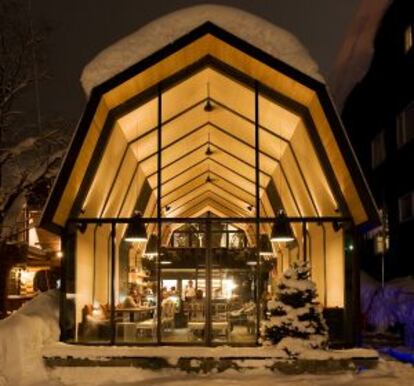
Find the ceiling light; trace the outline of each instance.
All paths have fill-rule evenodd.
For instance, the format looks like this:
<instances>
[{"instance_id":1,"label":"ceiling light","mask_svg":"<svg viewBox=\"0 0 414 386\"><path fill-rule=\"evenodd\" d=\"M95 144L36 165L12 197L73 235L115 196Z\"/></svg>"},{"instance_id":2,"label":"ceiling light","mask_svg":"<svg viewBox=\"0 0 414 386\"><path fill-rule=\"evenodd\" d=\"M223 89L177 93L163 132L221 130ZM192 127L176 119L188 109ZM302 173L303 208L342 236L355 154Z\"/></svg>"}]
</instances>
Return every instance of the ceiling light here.
<instances>
[{"instance_id":1,"label":"ceiling light","mask_svg":"<svg viewBox=\"0 0 414 386\"><path fill-rule=\"evenodd\" d=\"M264 234L261 234L260 237L260 247L259 254L262 256L271 256L273 255L273 251L268 235Z\"/></svg>"},{"instance_id":2,"label":"ceiling light","mask_svg":"<svg viewBox=\"0 0 414 386\"><path fill-rule=\"evenodd\" d=\"M207 99L206 104L204 106L204 111L209 112L211 112L213 110L213 106L210 100L211 99Z\"/></svg>"},{"instance_id":3,"label":"ceiling light","mask_svg":"<svg viewBox=\"0 0 414 386\"><path fill-rule=\"evenodd\" d=\"M210 156L214 153L213 152L210 147L210 145L208 145L206 150L205 153L206 156Z\"/></svg>"},{"instance_id":4,"label":"ceiling light","mask_svg":"<svg viewBox=\"0 0 414 386\"><path fill-rule=\"evenodd\" d=\"M294 240L294 237L288 220L282 209L280 210L276 218L272 228L272 231L270 240L273 242L290 242Z\"/></svg>"},{"instance_id":5,"label":"ceiling light","mask_svg":"<svg viewBox=\"0 0 414 386\"><path fill-rule=\"evenodd\" d=\"M157 255L158 255L158 238L155 234L151 234L151 235L146 245L145 253L144 254L149 257L153 257Z\"/></svg>"},{"instance_id":6,"label":"ceiling light","mask_svg":"<svg viewBox=\"0 0 414 386\"><path fill-rule=\"evenodd\" d=\"M140 220L142 216L138 212L133 218L133 222L130 223L127 228L125 235L124 240L128 242L142 242L147 241L147 237L145 225L144 223L140 221Z\"/></svg>"},{"instance_id":7,"label":"ceiling light","mask_svg":"<svg viewBox=\"0 0 414 386\"><path fill-rule=\"evenodd\" d=\"M207 86L207 99L206 103L204 107L204 111L209 112L211 112L213 109L213 107L210 100L210 86L208 81Z\"/></svg>"}]
</instances>

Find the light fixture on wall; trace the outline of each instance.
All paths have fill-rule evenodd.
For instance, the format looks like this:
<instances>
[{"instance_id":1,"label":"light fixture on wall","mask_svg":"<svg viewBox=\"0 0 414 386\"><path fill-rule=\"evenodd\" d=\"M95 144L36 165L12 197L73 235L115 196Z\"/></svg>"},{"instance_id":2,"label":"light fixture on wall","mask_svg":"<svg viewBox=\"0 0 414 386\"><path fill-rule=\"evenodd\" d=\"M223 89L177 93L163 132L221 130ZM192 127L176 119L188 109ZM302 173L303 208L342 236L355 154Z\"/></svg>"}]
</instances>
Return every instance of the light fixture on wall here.
<instances>
[{"instance_id":1,"label":"light fixture on wall","mask_svg":"<svg viewBox=\"0 0 414 386\"><path fill-rule=\"evenodd\" d=\"M260 250L259 254L264 257L268 257L273 255L273 251L269 238L267 234L261 234L260 237Z\"/></svg>"},{"instance_id":2,"label":"light fixture on wall","mask_svg":"<svg viewBox=\"0 0 414 386\"><path fill-rule=\"evenodd\" d=\"M145 256L150 257L150 258L155 256L158 255L158 250L157 252L158 244L158 238L155 234L151 234L151 235L146 245L145 253Z\"/></svg>"},{"instance_id":3,"label":"light fixture on wall","mask_svg":"<svg viewBox=\"0 0 414 386\"><path fill-rule=\"evenodd\" d=\"M271 242L290 242L294 240L294 237L288 220L283 210L280 210L277 215L274 223L272 228L271 237Z\"/></svg>"},{"instance_id":4,"label":"light fixture on wall","mask_svg":"<svg viewBox=\"0 0 414 386\"><path fill-rule=\"evenodd\" d=\"M140 213L138 213L133 216L133 222L130 223L127 228L125 235L124 240L128 242L142 242L147 241L147 237L145 225L143 222L139 221L141 217L142 217Z\"/></svg>"},{"instance_id":5,"label":"light fixture on wall","mask_svg":"<svg viewBox=\"0 0 414 386\"><path fill-rule=\"evenodd\" d=\"M86 222L82 222L77 224L77 229L78 229L80 233L84 234L86 232L88 224Z\"/></svg>"}]
</instances>

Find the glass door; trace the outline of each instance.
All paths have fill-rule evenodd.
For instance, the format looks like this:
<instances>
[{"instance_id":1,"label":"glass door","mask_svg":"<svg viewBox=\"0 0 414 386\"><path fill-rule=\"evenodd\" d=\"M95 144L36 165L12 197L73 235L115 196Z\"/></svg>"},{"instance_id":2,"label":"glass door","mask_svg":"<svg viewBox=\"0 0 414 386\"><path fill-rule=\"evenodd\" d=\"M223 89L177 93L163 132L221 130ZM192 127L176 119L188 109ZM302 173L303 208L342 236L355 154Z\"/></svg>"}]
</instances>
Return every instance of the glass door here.
<instances>
[{"instance_id":1,"label":"glass door","mask_svg":"<svg viewBox=\"0 0 414 386\"><path fill-rule=\"evenodd\" d=\"M211 258L210 270L211 290L210 313L210 332L212 345L223 344L255 344L257 335L257 307L259 303L257 297L257 263L254 234L250 228L226 224L216 223L212 226L210 252L206 254Z\"/></svg>"},{"instance_id":2,"label":"glass door","mask_svg":"<svg viewBox=\"0 0 414 386\"><path fill-rule=\"evenodd\" d=\"M160 284L161 292L160 309L161 315L160 322L161 342L171 344L184 344L205 345L207 340L206 327L207 301L206 260L205 235L205 225L195 219L195 223L176 224L172 223L163 228L162 240L168 240L160 252Z\"/></svg>"}]
</instances>

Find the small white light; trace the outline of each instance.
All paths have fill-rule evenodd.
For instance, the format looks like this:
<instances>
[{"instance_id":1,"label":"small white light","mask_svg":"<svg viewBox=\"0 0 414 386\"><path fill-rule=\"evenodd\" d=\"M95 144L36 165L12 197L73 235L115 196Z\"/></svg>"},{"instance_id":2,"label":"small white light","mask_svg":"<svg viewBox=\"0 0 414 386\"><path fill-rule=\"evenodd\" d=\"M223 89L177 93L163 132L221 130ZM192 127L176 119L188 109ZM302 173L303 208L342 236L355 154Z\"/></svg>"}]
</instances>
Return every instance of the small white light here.
<instances>
[{"instance_id":1,"label":"small white light","mask_svg":"<svg viewBox=\"0 0 414 386\"><path fill-rule=\"evenodd\" d=\"M63 252L62 251L58 251L57 253L56 251L56 257L61 258L63 257Z\"/></svg>"}]
</instances>

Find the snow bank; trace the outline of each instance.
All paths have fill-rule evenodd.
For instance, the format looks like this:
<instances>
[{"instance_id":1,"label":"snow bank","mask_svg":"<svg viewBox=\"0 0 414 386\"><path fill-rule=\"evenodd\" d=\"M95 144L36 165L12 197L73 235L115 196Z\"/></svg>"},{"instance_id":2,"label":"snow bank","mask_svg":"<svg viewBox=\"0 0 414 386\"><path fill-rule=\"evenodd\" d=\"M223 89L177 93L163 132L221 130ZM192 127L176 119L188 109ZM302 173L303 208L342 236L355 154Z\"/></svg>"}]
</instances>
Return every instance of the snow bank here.
<instances>
[{"instance_id":1,"label":"snow bank","mask_svg":"<svg viewBox=\"0 0 414 386\"><path fill-rule=\"evenodd\" d=\"M148 347L142 346L98 346L72 345L59 342L46 346L43 351L43 355L47 357L64 357L96 359L107 357L157 357L166 358L171 365L176 364L179 358L203 357L214 358L225 358L229 357L234 358L241 357L270 358L276 358L287 359L286 353L273 347L236 347L222 346L211 348L212 347L196 346L189 347L171 346Z\"/></svg>"},{"instance_id":2,"label":"snow bank","mask_svg":"<svg viewBox=\"0 0 414 386\"><path fill-rule=\"evenodd\" d=\"M320 81L324 81L319 72L318 66L310 56L308 52L295 36L288 32L259 17L235 8L216 5L199 5L174 12L155 20L122 39L101 52L85 67L81 77L81 81L85 92L89 95L93 88L153 53L176 40L202 24L209 21L297 69Z\"/></svg>"},{"instance_id":3,"label":"snow bank","mask_svg":"<svg viewBox=\"0 0 414 386\"><path fill-rule=\"evenodd\" d=\"M247 372L238 372L234 370L230 370L217 374L195 375L168 369L155 372L131 367L116 367L110 368L100 367L97 372L97 368L72 368L57 368L53 370L54 382L41 386L72 385L92 386L99 385L106 386L110 385L123 386L203 386L207 385L216 386L249 386L253 385L268 386L326 386L330 385L357 386L413 386L414 370L412 366L393 361L380 360L379 365L376 369L357 371L347 371L330 374L310 374L288 375L280 373L274 373L267 369L261 368Z\"/></svg>"},{"instance_id":4,"label":"snow bank","mask_svg":"<svg viewBox=\"0 0 414 386\"><path fill-rule=\"evenodd\" d=\"M385 332L388 328L393 326L398 323L404 326L404 333L405 345L414 349L414 278L410 276L396 279L387 282L383 288L371 278L365 276L361 278L361 308L366 318L368 324L374 327L379 332Z\"/></svg>"},{"instance_id":5,"label":"snow bank","mask_svg":"<svg viewBox=\"0 0 414 386\"><path fill-rule=\"evenodd\" d=\"M43 349L42 354L45 357L76 358L81 359L102 360L106 358L139 357L159 357L167 359L170 365L176 365L179 358L250 358L260 359L271 358L282 360L286 360L290 359L286 352L273 346L257 347L233 347L225 346L213 347L194 346L190 347L170 346L147 347L143 346L98 346L72 345L60 342L48 345ZM378 358L378 352L374 350L359 348L339 350L326 350L308 349L302 345L302 340L299 352L298 359L328 360L329 359L348 359L357 358L374 359ZM296 342L291 342L290 347L296 346Z\"/></svg>"},{"instance_id":6,"label":"snow bank","mask_svg":"<svg viewBox=\"0 0 414 386\"><path fill-rule=\"evenodd\" d=\"M44 345L59 340L59 311L58 290L51 290L40 294L9 317L0 322L0 385L24 385L38 382L42 382L47 379L47 374L42 361L41 351Z\"/></svg>"}]
</instances>

